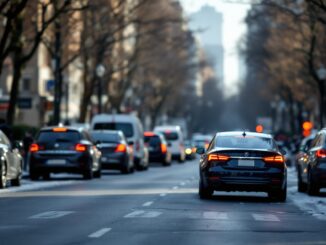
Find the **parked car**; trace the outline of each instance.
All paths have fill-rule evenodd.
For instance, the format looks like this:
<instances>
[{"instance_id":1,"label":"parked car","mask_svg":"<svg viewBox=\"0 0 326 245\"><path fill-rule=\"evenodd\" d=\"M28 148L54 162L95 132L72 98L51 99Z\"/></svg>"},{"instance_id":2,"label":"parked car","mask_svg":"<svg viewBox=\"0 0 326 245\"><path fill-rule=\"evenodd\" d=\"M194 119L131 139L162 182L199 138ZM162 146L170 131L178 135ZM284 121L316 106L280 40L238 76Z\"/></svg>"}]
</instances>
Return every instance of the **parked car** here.
<instances>
[{"instance_id":1,"label":"parked car","mask_svg":"<svg viewBox=\"0 0 326 245\"><path fill-rule=\"evenodd\" d=\"M180 163L185 161L185 156L184 139L183 134L180 127L178 126L157 126L154 128L154 132L161 133L163 134L168 142L168 149L171 153L172 155L172 159L177 159Z\"/></svg>"},{"instance_id":2,"label":"parked car","mask_svg":"<svg viewBox=\"0 0 326 245\"><path fill-rule=\"evenodd\" d=\"M122 131L106 130L96 130L90 132L91 136L96 144L98 148L101 152L101 157L100 161L101 163L102 169L112 169L119 170L125 174L134 172L134 166L132 150L129 146L127 141Z\"/></svg>"},{"instance_id":3,"label":"parked car","mask_svg":"<svg viewBox=\"0 0 326 245\"><path fill-rule=\"evenodd\" d=\"M148 167L148 153L144 145L143 129L142 125L140 121L137 117L133 115L117 114L100 114L94 116L91 123L91 130L121 130L124 134L128 141L128 144L132 147L133 151L134 160L137 170L146 170Z\"/></svg>"},{"instance_id":4,"label":"parked car","mask_svg":"<svg viewBox=\"0 0 326 245\"><path fill-rule=\"evenodd\" d=\"M320 188L326 187L326 127L318 132L316 136L312 141L310 145L309 149L303 149L305 152L299 160L298 163L298 191L302 192L307 191L309 195L318 195Z\"/></svg>"},{"instance_id":5,"label":"parked car","mask_svg":"<svg viewBox=\"0 0 326 245\"><path fill-rule=\"evenodd\" d=\"M163 164L164 166L168 166L171 165L171 154L168 149L168 144L163 134L151 132L145 132L144 134L144 138L145 144L148 149L149 155L149 162L159 162Z\"/></svg>"},{"instance_id":6,"label":"parked car","mask_svg":"<svg viewBox=\"0 0 326 245\"><path fill-rule=\"evenodd\" d=\"M85 179L92 179L93 176L98 178L101 177L101 166L99 161L101 154L93 142L87 130L79 128L69 127L47 127L41 129L37 135L34 142L30 147L30 155L29 159L30 173L30 177L32 180L36 180L41 176L46 179L50 178L50 173L59 173L63 172L68 173L77 173L82 174Z\"/></svg>"},{"instance_id":7,"label":"parked car","mask_svg":"<svg viewBox=\"0 0 326 245\"><path fill-rule=\"evenodd\" d=\"M23 159L20 153L19 154L20 149L19 144L15 142L12 144L5 134L0 130L0 172L1 176L0 183L0 188L5 188L7 185L8 181L10 181L12 186L20 186L22 174L23 163Z\"/></svg>"},{"instance_id":8,"label":"parked car","mask_svg":"<svg viewBox=\"0 0 326 245\"><path fill-rule=\"evenodd\" d=\"M199 194L200 198L210 198L214 191L256 191L267 192L270 198L282 202L286 200L287 182L287 170L283 154L280 151L271 135L259 133L234 131L236 132L223 132L217 133L210 143L207 149L203 148L198 148L197 153L201 154L200 165L200 171Z\"/></svg>"}]
</instances>

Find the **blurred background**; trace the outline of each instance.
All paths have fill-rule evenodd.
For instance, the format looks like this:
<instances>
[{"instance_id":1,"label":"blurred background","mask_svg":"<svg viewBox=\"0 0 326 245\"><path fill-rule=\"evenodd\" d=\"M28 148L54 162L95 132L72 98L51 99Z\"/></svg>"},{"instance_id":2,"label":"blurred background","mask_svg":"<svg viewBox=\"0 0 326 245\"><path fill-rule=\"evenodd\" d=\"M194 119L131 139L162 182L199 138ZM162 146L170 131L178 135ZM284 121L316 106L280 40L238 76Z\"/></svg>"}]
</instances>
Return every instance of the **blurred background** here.
<instances>
[{"instance_id":1,"label":"blurred background","mask_svg":"<svg viewBox=\"0 0 326 245\"><path fill-rule=\"evenodd\" d=\"M323 1L311 0L274 0L249 1L243 0L209 0L203 1L181 0L20 0L15 1L3 0L0 5L0 121L16 128L15 133L18 139L27 130L36 130L45 125L54 125L60 122L67 124L87 124L94 115L101 113L131 113L137 115L143 123L145 129L151 129L157 124L176 124L182 126L189 138L194 132L211 133L224 130L253 130L294 137L308 136L314 128L319 129L325 125L326 103L325 95L326 65L325 31L326 25L326 6Z\"/></svg>"}]
</instances>

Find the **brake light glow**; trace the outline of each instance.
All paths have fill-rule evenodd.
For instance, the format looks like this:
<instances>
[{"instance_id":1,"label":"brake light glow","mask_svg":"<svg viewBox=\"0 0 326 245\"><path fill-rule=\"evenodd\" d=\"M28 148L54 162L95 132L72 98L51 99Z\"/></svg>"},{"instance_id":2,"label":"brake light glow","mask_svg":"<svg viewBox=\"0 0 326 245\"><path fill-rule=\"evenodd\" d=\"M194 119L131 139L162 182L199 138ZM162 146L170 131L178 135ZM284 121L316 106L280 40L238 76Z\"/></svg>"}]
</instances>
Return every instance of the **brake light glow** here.
<instances>
[{"instance_id":1,"label":"brake light glow","mask_svg":"<svg viewBox=\"0 0 326 245\"><path fill-rule=\"evenodd\" d=\"M126 152L127 148L126 145L122 144L121 144L117 145L117 146L115 150L115 152Z\"/></svg>"},{"instance_id":2,"label":"brake light glow","mask_svg":"<svg viewBox=\"0 0 326 245\"><path fill-rule=\"evenodd\" d=\"M326 158L326 149L321 149L316 152L316 157L319 158Z\"/></svg>"},{"instance_id":3,"label":"brake light glow","mask_svg":"<svg viewBox=\"0 0 326 245\"><path fill-rule=\"evenodd\" d=\"M85 152L87 150L87 146L82 144L78 144L75 146L75 150L78 152Z\"/></svg>"},{"instance_id":4,"label":"brake light glow","mask_svg":"<svg viewBox=\"0 0 326 245\"><path fill-rule=\"evenodd\" d=\"M285 160L283 156L279 155L274 156L264 157L263 160L268 163L284 163Z\"/></svg>"},{"instance_id":5,"label":"brake light glow","mask_svg":"<svg viewBox=\"0 0 326 245\"><path fill-rule=\"evenodd\" d=\"M40 150L40 148L38 144L34 143L30 145L29 151L32 152L36 152Z\"/></svg>"},{"instance_id":6,"label":"brake light glow","mask_svg":"<svg viewBox=\"0 0 326 245\"><path fill-rule=\"evenodd\" d=\"M161 151L162 153L166 153L167 151L167 146L165 144L161 144Z\"/></svg>"},{"instance_id":7,"label":"brake light glow","mask_svg":"<svg viewBox=\"0 0 326 245\"><path fill-rule=\"evenodd\" d=\"M67 128L59 127L57 128L53 128L52 131L55 132L67 132Z\"/></svg>"},{"instance_id":8,"label":"brake light glow","mask_svg":"<svg viewBox=\"0 0 326 245\"><path fill-rule=\"evenodd\" d=\"M230 157L226 155L216 154L209 154L208 157L208 161L227 161L231 158Z\"/></svg>"},{"instance_id":9,"label":"brake light glow","mask_svg":"<svg viewBox=\"0 0 326 245\"><path fill-rule=\"evenodd\" d=\"M152 132L147 132L149 131L145 132L144 131L144 136L151 137L156 135Z\"/></svg>"}]
</instances>

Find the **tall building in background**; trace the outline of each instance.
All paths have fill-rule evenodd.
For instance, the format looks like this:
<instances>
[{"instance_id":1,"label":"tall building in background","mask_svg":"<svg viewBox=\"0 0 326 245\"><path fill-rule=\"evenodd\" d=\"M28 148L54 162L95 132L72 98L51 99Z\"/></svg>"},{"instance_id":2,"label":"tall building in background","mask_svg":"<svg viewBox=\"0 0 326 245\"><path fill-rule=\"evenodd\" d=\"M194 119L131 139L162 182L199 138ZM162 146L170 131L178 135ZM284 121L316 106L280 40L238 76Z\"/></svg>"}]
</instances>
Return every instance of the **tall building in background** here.
<instances>
[{"instance_id":1,"label":"tall building in background","mask_svg":"<svg viewBox=\"0 0 326 245\"><path fill-rule=\"evenodd\" d=\"M221 12L217 12L215 8L208 5L204 5L201 9L190 16L190 20L189 25L191 29L198 37L209 61L213 64L216 77L218 79L220 88L223 88L224 78L224 51L222 41L222 34L223 16Z\"/></svg>"}]
</instances>

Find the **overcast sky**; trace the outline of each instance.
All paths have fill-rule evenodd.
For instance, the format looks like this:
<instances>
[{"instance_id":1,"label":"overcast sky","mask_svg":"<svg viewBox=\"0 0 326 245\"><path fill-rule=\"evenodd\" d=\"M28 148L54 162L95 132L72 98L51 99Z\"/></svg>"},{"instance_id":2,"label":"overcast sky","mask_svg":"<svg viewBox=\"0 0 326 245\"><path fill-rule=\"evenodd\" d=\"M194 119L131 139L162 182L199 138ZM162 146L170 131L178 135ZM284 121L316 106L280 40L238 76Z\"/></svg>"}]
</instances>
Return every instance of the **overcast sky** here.
<instances>
[{"instance_id":1,"label":"overcast sky","mask_svg":"<svg viewBox=\"0 0 326 245\"><path fill-rule=\"evenodd\" d=\"M244 23L244 19L247 13L250 8L250 4L229 3L232 1L220 0L180 0L187 14L198 11L203 5L207 4L216 8L216 10L222 13L224 21L223 24L223 44L225 53L224 68L224 82L226 86L228 93L226 94L232 94L236 91L237 83L239 79L239 58L237 52L237 46L240 39L246 31L246 26Z\"/></svg>"}]
</instances>

